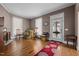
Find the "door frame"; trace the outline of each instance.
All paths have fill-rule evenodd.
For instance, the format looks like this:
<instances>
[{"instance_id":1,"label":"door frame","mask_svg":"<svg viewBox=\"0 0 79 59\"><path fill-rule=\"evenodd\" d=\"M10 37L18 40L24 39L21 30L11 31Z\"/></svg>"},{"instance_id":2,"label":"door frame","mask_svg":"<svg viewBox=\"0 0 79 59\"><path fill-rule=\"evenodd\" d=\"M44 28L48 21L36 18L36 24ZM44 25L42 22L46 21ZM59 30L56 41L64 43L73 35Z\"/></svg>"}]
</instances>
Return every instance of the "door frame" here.
<instances>
[{"instance_id":1,"label":"door frame","mask_svg":"<svg viewBox=\"0 0 79 59\"><path fill-rule=\"evenodd\" d=\"M51 31L52 33L52 27L51 20L57 17L58 18L63 17L63 31L62 29L63 33L63 40L60 42L64 42L64 12L56 14L50 16L50 35L49 40L53 40L52 35ZM57 39L57 41L58 41L58 40Z\"/></svg>"}]
</instances>

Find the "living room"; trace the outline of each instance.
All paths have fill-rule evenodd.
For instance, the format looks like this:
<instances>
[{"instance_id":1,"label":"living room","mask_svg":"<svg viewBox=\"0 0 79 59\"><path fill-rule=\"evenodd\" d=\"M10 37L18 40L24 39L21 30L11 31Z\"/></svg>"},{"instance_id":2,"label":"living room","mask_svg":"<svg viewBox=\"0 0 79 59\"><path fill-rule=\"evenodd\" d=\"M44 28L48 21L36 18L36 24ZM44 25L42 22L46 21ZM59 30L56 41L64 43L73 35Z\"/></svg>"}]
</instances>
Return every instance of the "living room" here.
<instances>
[{"instance_id":1,"label":"living room","mask_svg":"<svg viewBox=\"0 0 79 59\"><path fill-rule=\"evenodd\" d=\"M76 55L75 56L79 55L77 50L79 50L79 43L77 39L78 39L78 34L79 36L78 30L79 32L78 27L79 29L78 22L78 14L77 14L79 10L79 4L71 3L64 3L66 4L62 3L9 3L11 4L7 3L4 3L0 4L0 43L1 41L0 46L1 52L0 50L0 55L9 56L23 55L28 56L43 56L41 55L48 56L54 56L52 55L58 56L56 55L65 56L72 56ZM43 53L40 53L40 51L45 52L42 49L45 47L50 47L46 44L48 43L49 43L53 42L58 45L56 49L53 49L53 54L50 49L50 53L48 53L48 50L45 50L47 54ZM57 53L59 49L59 53L57 55ZM34 50L31 49L34 48ZM76 40L73 40L74 39ZM61 48L58 48L59 47ZM55 50L57 51L54 51Z\"/></svg>"}]
</instances>

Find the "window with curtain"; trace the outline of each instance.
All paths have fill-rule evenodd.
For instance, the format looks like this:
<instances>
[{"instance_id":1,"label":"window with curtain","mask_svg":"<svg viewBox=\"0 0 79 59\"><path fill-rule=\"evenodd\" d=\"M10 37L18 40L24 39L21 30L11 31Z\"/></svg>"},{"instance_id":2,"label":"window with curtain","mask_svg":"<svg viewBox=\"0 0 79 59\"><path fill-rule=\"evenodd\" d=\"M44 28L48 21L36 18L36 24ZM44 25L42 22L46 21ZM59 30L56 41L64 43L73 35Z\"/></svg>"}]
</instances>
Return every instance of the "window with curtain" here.
<instances>
[{"instance_id":1,"label":"window with curtain","mask_svg":"<svg viewBox=\"0 0 79 59\"><path fill-rule=\"evenodd\" d=\"M35 31L37 34L38 35L42 35L42 18L38 18L36 19L35 20L35 29L36 27Z\"/></svg>"},{"instance_id":2,"label":"window with curtain","mask_svg":"<svg viewBox=\"0 0 79 59\"><path fill-rule=\"evenodd\" d=\"M13 24L12 28L13 36L15 36L17 34L22 34L23 30L23 19L18 17L13 17L12 24L13 22L12 26Z\"/></svg>"}]
</instances>

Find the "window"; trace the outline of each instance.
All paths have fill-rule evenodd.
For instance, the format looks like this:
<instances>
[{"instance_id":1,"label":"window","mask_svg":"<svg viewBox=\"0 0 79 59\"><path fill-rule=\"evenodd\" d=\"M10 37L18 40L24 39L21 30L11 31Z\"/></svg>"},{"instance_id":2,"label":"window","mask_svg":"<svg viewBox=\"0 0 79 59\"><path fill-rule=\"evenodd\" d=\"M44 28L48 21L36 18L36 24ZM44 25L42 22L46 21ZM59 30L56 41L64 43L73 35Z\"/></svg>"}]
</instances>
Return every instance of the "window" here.
<instances>
[{"instance_id":1,"label":"window","mask_svg":"<svg viewBox=\"0 0 79 59\"><path fill-rule=\"evenodd\" d=\"M42 18L39 18L35 20L35 24L36 30L35 30L37 34L38 35L42 35Z\"/></svg>"},{"instance_id":2,"label":"window","mask_svg":"<svg viewBox=\"0 0 79 59\"><path fill-rule=\"evenodd\" d=\"M13 22L12 28L13 36L17 34L22 34L23 30L23 19L17 17L13 17L12 24Z\"/></svg>"}]
</instances>

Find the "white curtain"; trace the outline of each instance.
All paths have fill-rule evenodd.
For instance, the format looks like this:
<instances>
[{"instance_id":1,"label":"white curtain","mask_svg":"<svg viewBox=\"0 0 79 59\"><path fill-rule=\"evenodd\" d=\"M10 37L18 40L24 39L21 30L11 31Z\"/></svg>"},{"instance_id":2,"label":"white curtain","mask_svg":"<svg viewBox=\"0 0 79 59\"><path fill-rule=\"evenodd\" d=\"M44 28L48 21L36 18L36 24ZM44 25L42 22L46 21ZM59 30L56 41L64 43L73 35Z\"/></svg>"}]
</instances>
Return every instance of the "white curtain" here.
<instances>
[{"instance_id":1,"label":"white curtain","mask_svg":"<svg viewBox=\"0 0 79 59\"><path fill-rule=\"evenodd\" d=\"M23 30L23 19L18 17L13 17L12 22L12 31L14 33L12 33L14 37L17 33L17 30L19 34L22 34Z\"/></svg>"},{"instance_id":2,"label":"white curtain","mask_svg":"<svg viewBox=\"0 0 79 59\"><path fill-rule=\"evenodd\" d=\"M35 26L36 30L35 30L37 34L38 35L42 35L42 18L37 18L39 19L35 19Z\"/></svg>"}]
</instances>

